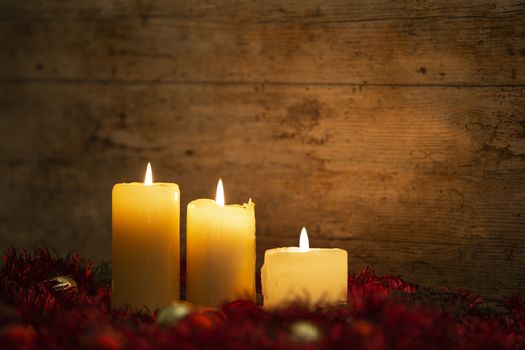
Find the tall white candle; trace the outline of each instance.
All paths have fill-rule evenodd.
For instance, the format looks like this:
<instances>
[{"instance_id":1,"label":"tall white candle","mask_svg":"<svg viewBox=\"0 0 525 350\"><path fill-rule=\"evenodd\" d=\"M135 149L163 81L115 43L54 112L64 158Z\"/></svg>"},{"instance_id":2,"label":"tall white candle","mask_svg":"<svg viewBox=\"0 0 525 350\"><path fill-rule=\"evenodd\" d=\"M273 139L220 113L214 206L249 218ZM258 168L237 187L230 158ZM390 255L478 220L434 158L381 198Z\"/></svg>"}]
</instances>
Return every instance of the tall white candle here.
<instances>
[{"instance_id":1,"label":"tall white candle","mask_svg":"<svg viewBox=\"0 0 525 350\"><path fill-rule=\"evenodd\" d=\"M265 252L264 263L261 271L262 291L264 298L264 306L270 308L285 306L290 303L303 301L312 306L334 304L347 301L348 270L347 263L347 251L340 249L309 248L308 236L305 228L303 228L300 237L300 246L270 249Z\"/></svg>"},{"instance_id":2,"label":"tall white candle","mask_svg":"<svg viewBox=\"0 0 525 350\"><path fill-rule=\"evenodd\" d=\"M222 181L219 180L216 200L206 199L198 199L188 203L187 216L186 259L187 263L186 284L186 297L188 301L198 305L217 306L226 301L237 299L244 299L255 300L255 218L254 203L250 201L242 205L225 205Z\"/></svg>"},{"instance_id":3,"label":"tall white candle","mask_svg":"<svg viewBox=\"0 0 525 350\"><path fill-rule=\"evenodd\" d=\"M130 306L135 309L145 307L152 310L166 306L175 300L179 299L180 279L180 235L179 231L180 203L180 193L178 185L173 183L153 183L151 168L149 162L144 183L124 183L115 185L112 192L112 308L118 308Z\"/></svg>"}]
</instances>

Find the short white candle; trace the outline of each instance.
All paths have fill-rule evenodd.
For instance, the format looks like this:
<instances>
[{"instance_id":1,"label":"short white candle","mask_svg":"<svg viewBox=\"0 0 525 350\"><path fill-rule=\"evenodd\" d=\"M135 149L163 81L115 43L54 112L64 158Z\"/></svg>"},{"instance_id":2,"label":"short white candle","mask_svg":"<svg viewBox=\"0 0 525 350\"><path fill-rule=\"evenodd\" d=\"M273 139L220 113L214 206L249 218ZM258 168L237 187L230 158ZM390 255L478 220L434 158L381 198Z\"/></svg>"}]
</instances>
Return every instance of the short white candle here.
<instances>
[{"instance_id":1,"label":"short white candle","mask_svg":"<svg viewBox=\"0 0 525 350\"><path fill-rule=\"evenodd\" d=\"M330 249L316 248L309 248L308 236L304 226L300 236L300 246L270 249L265 252L264 263L261 271L262 291L264 298L264 306L270 308L282 306L295 302L307 302L309 306L334 304L347 302L348 269L347 260L347 251L335 248Z\"/></svg>"}]
</instances>

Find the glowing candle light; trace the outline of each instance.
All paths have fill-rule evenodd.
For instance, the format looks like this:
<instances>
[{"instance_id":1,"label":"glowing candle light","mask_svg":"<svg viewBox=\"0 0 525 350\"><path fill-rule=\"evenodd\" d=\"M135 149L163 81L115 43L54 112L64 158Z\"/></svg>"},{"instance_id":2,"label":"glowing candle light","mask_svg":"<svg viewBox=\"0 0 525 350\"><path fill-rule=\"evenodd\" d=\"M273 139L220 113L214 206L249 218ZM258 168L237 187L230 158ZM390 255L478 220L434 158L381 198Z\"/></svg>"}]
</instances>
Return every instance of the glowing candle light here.
<instances>
[{"instance_id":1,"label":"glowing candle light","mask_svg":"<svg viewBox=\"0 0 525 350\"><path fill-rule=\"evenodd\" d=\"M223 186L222 179L219 179L219 180L216 193L216 202L219 206L224 207L225 205L224 191Z\"/></svg>"},{"instance_id":2,"label":"glowing candle light","mask_svg":"<svg viewBox=\"0 0 525 350\"><path fill-rule=\"evenodd\" d=\"M319 305L335 304L347 301L347 283L348 277L347 254L345 250L335 248L331 249L315 248L310 248L306 229L303 227L300 234L299 247L291 247L270 249L265 252L264 263L261 271L262 291L264 298L264 306L270 308L285 306L290 303L302 300L312 306Z\"/></svg>"},{"instance_id":3,"label":"glowing candle light","mask_svg":"<svg viewBox=\"0 0 525 350\"><path fill-rule=\"evenodd\" d=\"M151 166L150 162L148 162L146 172L144 184L146 186L151 186L153 183L153 178Z\"/></svg>"},{"instance_id":4,"label":"glowing candle light","mask_svg":"<svg viewBox=\"0 0 525 350\"><path fill-rule=\"evenodd\" d=\"M224 302L240 298L244 299L255 300L255 217L254 204L251 200L243 205L225 205L223 183L219 180L215 200L207 199L198 199L188 203L187 216L187 232L186 257L187 261L186 286L186 299L195 304L210 306L218 306Z\"/></svg>"},{"instance_id":5,"label":"glowing candle light","mask_svg":"<svg viewBox=\"0 0 525 350\"><path fill-rule=\"evenodd\" d=\"M112 308L119 308L129 306L133 308L141 308L146 307L151 310L163 307L175 300L179 299L180 280L180 235L179 231L180 205L180 193L178 185L173 183L153 183L153 176L150 163L148 162L144 183L127 183L117 184L113 187L112 198Z\"/></svg>"},{"instance_id":6,"label":"glowing candle light","mask_svg":"<svg viewBox=\"0 0 525 350\"><path fill-rule=\"evenodd\" d=\"M302 252L308 252L309 250L309 241L306 229L307 228L303 227L300 234L300 241L299 245L301 253Z\"/></svg>"}]
</instances>

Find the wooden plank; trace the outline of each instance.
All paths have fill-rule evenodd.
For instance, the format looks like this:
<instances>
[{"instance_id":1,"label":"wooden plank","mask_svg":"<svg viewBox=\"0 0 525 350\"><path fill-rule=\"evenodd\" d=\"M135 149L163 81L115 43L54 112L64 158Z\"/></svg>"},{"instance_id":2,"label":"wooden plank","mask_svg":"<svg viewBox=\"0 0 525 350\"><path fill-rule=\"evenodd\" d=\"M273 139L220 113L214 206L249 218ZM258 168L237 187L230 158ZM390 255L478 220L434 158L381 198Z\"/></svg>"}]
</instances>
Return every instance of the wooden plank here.
<instances>
[{"instance_id":1,"label":"wooden plank","mask_svg":"<svg viewBox=\"0 0 525 350\"><path fill-rule=\"evenodd\" d=\"M296 244L300 226L307 225L314 245L340 246L350 251L352 269L369 264L381 272L396 273L425 284L444 282L453 287L465 286L487 293L525 291L524 265L525 237L525 193L520 189L525 179L525 146L524 127L525 89L493 87L461 88L435 87L278 85L252 84L163 84L33 83L0 83L0 140L0 189L4 199L0 207L0 246L16 241L21 247L43 242L61 251L75 249L98 260L110 258L110 189L114 183L142 179L146 162L151 161L158 181L176 181L182 188L183 209L190 199L212 196L219 176L224 178L227 202L242 202L251 197L256 203L259 260L264 250L277 245Z\"/></svg>"},{"instance_id":2,"label":"wooden plank","mask_svg":"<svg viewBox=\"0 0 525 350\"><path fill-rule=\"evenodd\" d=\"M0 60L0 80L35 80L55 81L64 79L86 81L125 82L163 81L169 83L188 82L268 82L279 84L308 83L312 84L457 85L525 85L525 33L525 4L489 7L472 5L424 8L425 15L410 12L405 18L401 15L408 5L385 7L377 18L370 15L375 12L365 6L351 10L351 3L339 16L341 3L337 2L313 20L306 14L312 5L296 5L298 10L286 16L265 18L267 6L249 5L236 16L236 6L210 6L205 19L196 20L191 16L145 16L93 15L85 17L5 17L0 23L0 41L4 50ZM243 20L251 10L260 20ZM361 15L349 16L360 9L364 9Z\"/></svg>"},{"instance_id":3,"label":"wooden plank","mask_svg":"<svg viewBox=\"0 0 525 350\"><path fill-rule=\"evenodd\" d=\"M86 2L66 2L58 0L48 0L44 1L32 0L21 1L13 0L4 0L0 5L1 19L8 20L17 17L31 17L35 18L50 17L73 17L80 18L98 16L135 16L184 18L196 21L233 22L302 21L306 19L317 22L338 21L346 22L415 17L456 17L495 16L523 10L523 3L518 0L492 1L464 0L416 1L403 1L375 0L364 1L346 0L290 0L286 1L268 0L261 2L230 0L194 0L190 2L182 0L157 0L153 2L110 0L93 0Z\"/></svg>"}]
</instances>

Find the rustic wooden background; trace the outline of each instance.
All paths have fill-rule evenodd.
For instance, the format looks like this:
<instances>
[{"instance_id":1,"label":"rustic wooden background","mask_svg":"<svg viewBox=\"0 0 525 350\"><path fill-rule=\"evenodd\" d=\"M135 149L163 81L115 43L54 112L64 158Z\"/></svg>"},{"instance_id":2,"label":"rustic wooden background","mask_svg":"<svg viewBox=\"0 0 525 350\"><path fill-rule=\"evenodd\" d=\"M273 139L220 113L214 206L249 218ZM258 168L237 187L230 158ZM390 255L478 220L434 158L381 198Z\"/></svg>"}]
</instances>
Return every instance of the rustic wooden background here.
<instances>
[{"instance_id":1,"label":"rustic wooden background","mask_svg":"<svg viewBox=\"0 0 525 350\"><path fill-rule=\"evenodd\" d=\"M110 258L110 194L113 183L143 179L146 162L151 160L156 180L175 181L182 187L183 208L191 199L213 196L218 176L223 177L228 202L242 202L251 197L256 201L258 264L266 248L297 244L301 225L308 226L313 247L342 247L348 250L352 271L371 264L378 272L396 274L426 285L444 284L454 288L465 287L487 294L525 292L525 4L521 1L266 0L262 1L216 0L102 0L80 1L46 0L0 0L0 247L44 244L62 253L74 249L95 260Z\"/></svg>"}]
</instances>

